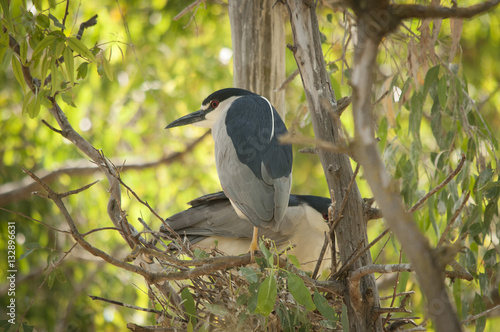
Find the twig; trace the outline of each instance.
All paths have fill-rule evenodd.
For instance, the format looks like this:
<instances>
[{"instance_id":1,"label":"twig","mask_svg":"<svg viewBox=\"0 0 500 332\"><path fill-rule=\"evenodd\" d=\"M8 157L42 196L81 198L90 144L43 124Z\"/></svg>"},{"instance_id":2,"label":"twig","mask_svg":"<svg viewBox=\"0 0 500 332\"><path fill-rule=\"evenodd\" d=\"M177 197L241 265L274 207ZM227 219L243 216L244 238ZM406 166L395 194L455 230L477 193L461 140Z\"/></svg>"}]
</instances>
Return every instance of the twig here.
<instances>
[{"instance_id":1,"label":"twig","mask_svg":"<svg viewBox=\"0 0 500 332\"><path fill-rule=\"evenodd\" d=\"M313 273L312 276L313 279L316 279L319 269L321 265L329 243L329 236L328 236L325 231L325 236L324 243L322 248L317 262Z\"/></svg>"},{"instance_id":2,"label":"twig","mask_svg":"<svg viewBox=\"0 0 500 332\"><path fill-rule=\"evenodd\" d=\"M411 310L409 310L405 308L406 302L410 297L412 295L408 294L405 294L405 295L401 301L401 303L399 307L390 307L386 308L382 307L378 308L374 308L374 313L378 314L387 313L389 317L391 313L396 312L400 312L411 313ZM387 321L387 319L386 318L386 321L382 324L385 325Z\"/></svg>"},{"instance_id":3,"label":"twig","mask_svg":"<svg viewBox=\"0 0 500 332\"><path fill-rule=\"evenodd\" d=\"M352 156L353 155L351 149L347 147L341 147L334 144L326 141L318 140L301 135L295 134L287 134L279 137L279 142L282 144L312 144L316 146L316 148L336 153L343 153L349 156L354 159Z\"/></svg>"},{"instance_id":4,"label":"twig","mask_svg":"<svg viewBox=\"0 0 500 332\"><path fill-rule=\"evenodd\" d=\"M358 252L357 253L358 250L355 251L356 255L353 256L355 257L351 259L351 256L350 258L347 262L347 263L343 265L339 271L334 275L333 279L337 278L347 271L350 267L357 259L374 245L384 236L389 232L389 229L387 229L383 232L376 238L372 241L362 250Z\"/></svg>"},{"instance_id":5,"label":"twig","mask_svg":"<svg viewBox=\"0 0 500 332\"><path fill-rule=\"evenodd\" d=\"M451 7L451 8L436 6L408 5L404 4L396 4L387 6L388 11L398 19L419 18L448 18L452 17L457 18L470 18L479 14L481 14L495 7L500 1L498 0L489 0L478 4L467 7Z\"/></svg>"},{"instance_id":6,"label":"twig","mask_svg":"<svg viewBox=\"0 0 500 332\"><path fill-rule=\"evenodd\" d=\"M78 189L69 191L61 194L61 198L63 198L72 195L77 194L83 191L84 191L100 181L101 180L97 180L93 182L82 187Z\"/></svg>"},{"instance_id":7,"label":"twig","mask_svg":"<svg viewBox=\"0 0 500 332\"><path fill-rule=\"evenodd\" d=\"M113 304L124 307L147 312L154 313L161 315L163 312L158 310L146 308L143 308L138 306L127 304L126 303L108 299L104 298L98 296L88 295L92 300L97 300L110 303Z\"/></svg>"},{"instance_id":8,"label":"twig","mask_svg":"<svg viewBox=\"0 0 500 332\"><path fill-rule=\"evenodd\" d=\"M336 214L336 218L333 223L330 229L330 232L333 232L336 228L338 224L344 216L342 214L344 210L346 205L353 185L360 169L360 165L358 164L357 163L355 170L347 188L346 193L341 204L340 210Z\"/></svg>"},{"instance_id":9,"label":"twig","mask_svg":"<svg viewBox=\"0 0 500 332\"><path fill-rule=\"evenodd\" d=\"M498 309L500 309L500 305L496 305L496 306L486 310L478 314L472 316L462 321L463 326L464 325L468 324L472 321L477 319L488 314L489 313Z\"/></svg>"},{"instance_id":10,"label":"twig","mask_svg":"<svg viewBox=\"0 0 500 332\"><path fill-rule=\"evenodd\" d=\"M28 216L20 212L14 211L9 210L2 207L0 207L0 209L9 213L16 214L22 217L33 221L41 224L57 232L70 234L70 232L66 230L61 230L54 227L41 221L34 218L30 216Z\"/></svg>"},{"instance_id":11,"label":"twig","mask_svg":"<svg viewBox=\"0 0 500 332\"><path fill-rule=\"evenodd\" d=\"M399 280L400 274L399 271L396 275L396 279L393 288L393 295L390 306L391 307L393 306L396 298L397 286L399 284ZM385 326L390 318L392 313L388 312L386 317L383 322L383 326ZM402 260L402 252L400 249L399 256L399 264L401 264ZM407 297L403 298L406 299L406 298Z\"/></svg>"},{"instance_id":12,"label":"twig","mask_svg":"<svg viewBox=\"0 0 500 332\"><path fill-rule=\"evenodd\" d=\"M461 155L462 158L457 166L447 178L421 198L417 203L408 210L409 213L412 213L419 209L422 204L431 196L448 184L461 170L466 160L466 156L463 152Z\"/></svg>"},{"instance_id":13,"label":"twig","mask_svg":"<svg viewBox=\"0 0 500 332\"><path fill-rule=\"evenodd\" d=\"M437 247L440 247L444 242L446 236L447 236L459 215L462 210L465 206L465 205L468 201L470 196L470 192L469 190L465 196L466 197L462 197L462 202L461 204L454 213L448 222L446 227L440 238L438 242Z\"/></svg>"},{"instance_id":14,"label":"twig","mask_svg":"<svg viewBox=\"0 0 500 332\"><path fill-rule=\"evenodd\" d=\"M344 112L351 103L352 99L351 95L347 97L344 97L338 100L337 103L337 107L336 111L339 116Z\"/></svg>"},{"instance_id":15,"label":"twig","mask_svg":"<svg viewBox=\"0 0 500 332\"><path fill-rule=\"evenodd\" d=\"M65 12L62 22L62 31L66 30L65 29L66 20L69 14L69 10L70 0L66 0L66 5Z\"/></svg>"},{"instance_id":16,"label":"twig","mask_svg":"<svg viewBox=\"0 0 500 332\"><path fill-rule=\"evenodd\" d=\"M93 26L97 24L97 19L98 15L96 14L88 20L80 24L80 27L76 37L79 40L81 40L83 33L85 29Z\"/></svg>"},{"instance_id":17,"label":"twig","mask_svg":"<svg viewBox=\"0 0 500 332\"><path fill-rule=\"evenodd\" d=\"M30 197L31 193L39 188L36 182L34 182L28 175L20 181L0 185L0 206L4 206ZM94 166L90 165L88 159L83 159L70 162L58 169L51 171L41 171L37 172L42 180L47 183L57 180L60 176L64 174L72 176L88 176L101 171L98 165ZM155 167L162 165L167 165L178 160L195 148L210 132L208 130L205 134L188 144L184 150L170 154L157 160L146 162L137 161L137 162L128 163L121 167L122 172L136 170L134 171ZM44 120L41 121L52 130L62 135L62 131L55 128L49 124ZM118 162L118 160L112 160L112 162Z\"/></svg>"},{"instance_id":18,"label":"twig","mask_svg":"<svg viewBox=\"0 0 500 332\"><path fill-rule=\"evenodd\" d=\"M280 92L284 90L293 80L293 79L299 75L299 69L296 69L292 74L288 76L285 80L274 92Z\"/></svg>"},{"instance_id":19,"label":"twig","mask_svg":"<svg viewBox=\"0 0 500 332\"><path fill-rule=\"evenodd\" d=\"M173 20L176 21L180 19L182 17L188 12L192 10L194 7L199 5L204 2L206 1L204 0L196 0L196 1L192 3L188 6L184 8L181 12L174 17Z\"/></svg>"},{"instance_id":20,"label":"twig","mask_svg":"<svg viewBox=\"0 0 500 332\"><path fill-rule=\"evenodd\" d=\"M410 291L406 292L403 292L395 294L395 296L404 296L408 294L410 294L410 295L415 293L415 291ZM393 295L382 297L380 297L380 300L384 300L391 299L394 297L394 293Z\"/></svg>"}]
</instances>

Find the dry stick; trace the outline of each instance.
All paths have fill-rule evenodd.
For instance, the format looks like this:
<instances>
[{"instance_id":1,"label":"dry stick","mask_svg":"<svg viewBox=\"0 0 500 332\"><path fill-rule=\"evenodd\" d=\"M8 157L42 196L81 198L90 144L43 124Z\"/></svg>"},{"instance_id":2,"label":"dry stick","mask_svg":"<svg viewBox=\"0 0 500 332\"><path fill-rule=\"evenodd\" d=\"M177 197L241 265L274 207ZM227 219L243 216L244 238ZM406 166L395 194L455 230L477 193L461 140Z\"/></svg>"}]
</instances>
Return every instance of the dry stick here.
<instances>
[{"instance_id":1,"label":"dry stick","mask_svg":"<svg viewBox=\"0 0 500 332\"><path fill-rule=\"evenodd\" d=\"M9 213L16 214L22 217L33 221L41 224L57 232L70 234L70 232L66 230L61 230L54 227L41 221L34 218L30 216L28 216L20 212L14 211L9 210L2 207L0 207L0 209Z\"/></svg>"},{"instance_id":2,"label":"dry stick","mask_svg":"<svg viewBox=\"0 0 500 332\"><path fill-rule=\"evenodd\" d=\"M462 321L463 326L464 325L468 324L472 321L477 319L495 310L500 309L500 305L496 305L496 306L482 312L478 314L472 316Z\"/></svg>"},{"instance_id":3,"label":"dry stick","mask_svg":"<svg viewBox=\"0 0 500 332\"><path fill-rule=\"evenodd\" d=\"M346 194L341 204L341 208L337 214L336 220L333 223L331 228L330 229L330 233L332 233L335 229L343 217L342 213L343 213L344 210L347 203L347 200L351 191L353 185L360 169L360 165L358 163L351 179L347 189Z\"/></svg>"},{"instance_id":4,"label":"dry stick","mask_svg":"<svg viewBox=\"0 0 500 332\"><path fill-rule=\"evenodd\" d=\"M414 5L400 4L388 5L387 9L394 17L399 20L411 18L448 18L452 17L457 18L469 18L485 12L489 10L498 4L500 0L489 0L478 4L467 7L451 7L451 8L436 6L430 6Z\"/></svg>"},{"instance_id":5,"label":"dry stick","mask_svg":"<svg viewBox=\"0 0 500 332\"><path fill-rule=\"evenodd\" d=\"M447 236L455 222L455 221L458 217L465 206L466 202L467 203L470 196L470 191L468 191L465 197L462 197L463 200L460 206L454 213L448 222L448 223L445 229L440 238L436 247L440 247L444 242L446 236Z\"/></svg>"},{"instance_id":6,"label":"dry stick","mask_svg":"<svg viewBox=\"0 0 500 332\"><path fill-rule=\"evenodd\" d=\"M325 231L324 235L325 235L324 243L317 262L313 273L312 276L313 279L316 279L317 275L319 271L320 265L321 265L329 243L329 238Z\"/></svg>"},{"instance_id":7,"label":"dry stick","mask_svg":"<svg viewBox=\"0 0 500 332\"><path fill-rule=\"evenodd\" d=\"M367 246L360 251L356 254L353 259L349 259L347 263L343 266L341 268L333 277L333 279L336 279L346 272L349 267L364 253L368 250L374 245L384 236L389 232L389 229L387 229L383 232ZM357 249L356 249L355 253L359 250Z\"/></svg>"},{"instance_id":8,"label":"dry stick","mask_svg":"<svg viewBox=\"0 0 500 332\"><path fill-rule=\"evenodd\" d=\"M204 2L206 1L204 0L198 0L192 3L188 6L184 8L181 12L174 17L173 20L176 21L180 19L182 17L188 12L192 10L194 7L199 5Z\"/></svg>"},{"instance_id":9,"label":"dry stick","mask_svg":"<svg viewBox=\"0 0 500 332\"><path fill-rule=\"evenodd\" d=\"M380 314L387 313L388 318L393 312L398 312L411 313L411 310L409 310L405 308L406 302L411 296L410 294L405 294L405 295L401 301L401 303L399 307L392 307L393 304L391 304L391 307L385 308L381 307L379 308L375 308L374 311L376 314ZM388 319L386 319L383 324L384 325L387 323Z\"/></svg>"},{"instance_id":10,"label":"dry stick","mask_svg":"<svg viewBox=\"0 0 500 332\"><path fill-rule=\"evenodd\" d=\"M464 153L461 154L462 158L457 166L448 177L444 180L437 186L430 191L425 195L413 206L408 210L409 214L414 212L431 196L448 184L461 170L466 160L466 157ZM387 228L382 233L379 237L379 238L384 235L388 233L391 229Z\"/></svg>"},{"instance_id":11,"label":"dry stick","mask_svg":"<svg viewBox=\"0 0 500 332\"><path fill-rule=\"evenodd\" d=\"M390 306L391 307L393 306L396 298L397 286L399 282L399 280L400 272L397 272L396 277L395 284L393 288L393 295ZM391 313L389 312L386 317L382 325L385 326L390 318L391 317ZM400 249L399 264L401 264L402 260L402 252ZM408 296L409 298L409 295ZM405 298L406 300L406 297Z\"/></svg>"},{"instance_id":12,"label":"dry stick","mask_svg":"<svg viewBox=\"0 0 500 332\"><path fill-rule=\"evenodd\" d=\"M158 310L146 308L143 308L138 306L127 304L126 303L108 299L104 298L98 296L88 295L92 300L98 300L102 301L132 309L137 310L153 313L159 314L159 315L163 314L163 312Z\"/></svg>"},{"instance_id":13,"label":"dry stick","mask_svg":"<svg viewBox=\"0 0 500 332\"><path fill-rule=\"evenodd\" d=\"M119 172L116 172L116 176L115 177L119 183L127 189L136 199L138 201L149 209L151 213L157 217L176 240L178 240L178 244L181 246L184 251L184 253L189 255L192 257L193 255L191 250L186 247L179 234L172 229L166 222L148 203L144 201L127 185L123 182L120 176Z\"/></svg>"},{"instance_id":14,"label":"dry stick","mask_svg":"<svg viewBox=\"0 0 500 332\"><path fill-rule=\"evenodd\" d=\"M461 155L462 158L457 166L447 178L425 195L413 206L407 212L412 213L419 209L421 205L427 201L427 199L438 191L440 190L452 180L461 170L466 160L466 156L463 152Z\"/></svg>"},{"instance_id":15,"label":"dry stick","mask_svg":"<svg viewBox=\"0 0 500 332\"><path fill-rule=\"evenodd\" d=\"M28 198L32 191L38 189L37 184L33 182L29 176L27 176L19 181L0 185L0 206L6 205L14 202ZM90 175L101 171L98 165L89 165L89 159L81 159L74 162L71 162L60 168L52 171L42 171L43 175L38 176L43 180L48 183L56 180L60 175L64 174L82 176ZM161 165L167 165L181 158L186 154L193 150L202 140L210 134L208 130L206 133L190 143L181 151L172 153L157 160L146 162L134 162L126 164L120 168L122 172L133 170L141 170L154 167ZM62 134L62 131L53 127L44 120L41 122L58 134Z\"/></svg>"},{"instance_id":16,"label":"dry stick","mask_svg":"<svg viewBox=\"0 0 500 332\"><path fill-rule=\"evenodd\" d=\"M408 294L410 295L415 294L415 291L407 291L409 292L405 292L397 293L396 296L404 296ZM380 297L380 300L385 300L394 298L393 297L393 295L389 295L391 296Z\"/></svg>"}]
</instances>

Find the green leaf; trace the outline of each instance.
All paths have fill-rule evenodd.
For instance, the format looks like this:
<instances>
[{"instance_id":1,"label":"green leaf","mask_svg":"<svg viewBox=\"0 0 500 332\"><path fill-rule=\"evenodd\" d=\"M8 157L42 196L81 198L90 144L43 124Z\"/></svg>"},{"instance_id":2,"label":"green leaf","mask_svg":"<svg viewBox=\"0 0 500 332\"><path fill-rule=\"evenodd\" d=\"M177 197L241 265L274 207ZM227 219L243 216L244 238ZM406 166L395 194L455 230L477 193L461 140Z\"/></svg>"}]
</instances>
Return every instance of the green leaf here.
<instances>
[{"instance_id":1,"label":"green leaf","mask_svg":"<svg viewBox=\"0 0 500 332\"><path fill-rule=\"evenodd\" d=\"M68 105L74 108L76 108L76 106L74 102L74 97L72 93L68 91L64 91L66 92L63 92L59 95L61 96L63 101ZM203 258L208 258L209 256L209 255L205 253L205 257L200 257ZM199 248L195 248L197 249L201 251ZM195 256L196 258L196 253Z\"/></svg>"},{"instance_id":2,"label":"green leaf","mask_svg":"<svg viewBox=\"0 0 500 332\"><path fill-rule=\"evenodd\" d=\"M288 259L295 267L300 268L300 263L296 256L295 255L287 254L287 257Z\"/></svg>"},{"instance_id":3,"label":"green leaf","mask_svg":"<svg viewBox=\"0 0 500 332\"><path fill-rule=\"evenodd\" d=\"M97 62L94 55L92 53L81 41L76 38L72 37L69 37L66 41L67 41L67 45L71 47L72 50L79 54L88 58L91 62L95 63Z\"/></svg>"},{"instance_id":4,"label":"green leaf","mask_svg":"<svg viewBox=\"0 0 500 332\"><path fill-rule=\"evenodd\" d=\"M38 14L36 17L36 21L38 25L39 25L43 28L46 29L50 28L50 22L49 17L43 14Z\"/></svg>"},{"instance_id":5,"label":"green leaf","mask_svg":"<svg viewBox=\"0 0 500 332\"><path fill-rule=\"evenodd\" d=\"M415 138L420 138L420 126L422 119L423 99L420 93L416 92L411 97L410 111L409 124L409 129L410 133L413 133Z\"/></svg>"},{"instance_id":6,"label":"green leaf","mask_svg":"<svg viewBox=\"0 0 500 332\"><path fill-rule=\"evenodd\" d=\"M481 172L478 179L477 184L478 189L480 189L485 185L490 182L493 175L493 171L491 168L487 168Z\"/></svg>"},{"instance_id":7,"label":"green leaf","mask_svg":"<svg viewBox=\"0 0 500 332\"><path fill-rule=\"evenodd\" d=\"M41 53L55 41L56 37L53 35L47 35L45 38L38 43L33 52L32 58L34 58L41 54Z\"/></svg>"},{"instance_id":8,"label":"green leaf","mask_svg":"<svg viewBox=\"0 0 500 332\"><path fill-rule=\"evenodd\" d=\"M259 287L258 294L257 306L256 307L255 312L267 317L271 313L274 308L275 303L277 295L277 291L276 280L272 274L266 278Z\"/></svg>"},{"instance_id":9,"label":"green leaf","mask_svg":"<svg viewBox=\"0 0 500 332\"><path fill-rule=\"evenodd\" d=\"M58 91L59 86L58 85L58 72L56 64L56 59L53 59L51 62L51 68L50 66L51 72L51 96L54 96Z\"/></svg>"},{"instance_id":10,"label":"green leaf","mask_svg":"<svg viewBox=\"0 0 500 332\"><path fill-rule=\"evenodd\" d=\"M482 296L476 293L475 295L473 307L474 309L474 314L478 314L484 312L486 309ZM483 332L485 328L486 322L486 315L484 315L475 320L476 324L475 332Z\"/></svg>"},{"instance_id":11,"label":"green leaf","mask_svg":"<svg viewBox=\"0 0 500 332\"><path fill-rule=\"evenodd\" d=\"M438 85L438 97L440 106L444 109L446 108L447 98L447 78L444 76L439 80Z\"/></svg>"},{"instance_id":12,"label":"green leaf","mask_svg":"<svg viewBox=\"0 0 500 332\"><path fill-rule=\"evenodd\" d=\"M21 260L28 256L37 249L30 249L24 252L24 253L20 255L19 260Z\"/></svg>"},{"instance_id":13,"label":"green leaf","mask_svg":"<svg viewBox=\"0 0 500 332\"><path fill-rule=\"evenodd\" d=\"M24 94L26 94L27 87L24 80L24 77L21 63L17 57L18 56L13 56L12 59L12 68L16 79L20 85L22 89Z\"/></svg>"},{"instance_id":14,"label":"green leaf","mask_svg":"<svg viewBox=\"0 0 500 332\"><path fill-rule=\"evenodd\" d=\"M228 315L228 310L223 307L219 305L209 303L205 303L205 307L208 312L213 314L217 316L223 317L227 315Z\"/></svg>"},{"instance_id":15,"label":"green leaf","mask_svg":"<svg viewBox=\"0 0 500 332\"><path fill-rule=\"evenodd\" d=\"M88 63L86 62L84 62L78 67L77 72L77 79L85 79L87 75L88 71Z\"/></svg>"},{"instance_id":16,"label":"green leaf","mask_svg":"<svg viewBox=\"0 0 500 332\"><path fill-rule=\"evenodd\" d=\"M113 81L113 73L111 68L108 59L105 59L107 58L103 56L102 59L102 65L104 69L104 71L107 77L110 81Z\"/></svg>"},{"instance_id":17,"label":"green leaf","mask_svg":"<svg viewBox=\"0 0 500 332\"><path fill-rule=\"evenodd\" d=\"M257 272L252 268L248 267L241 267L240 269L240 273L246 278L248 282L252 283L256 283L259 279Z\"/></svg>"},{"instance_id":18,"label":"green leaf","mask_svg":"<svg viewBox=\"0 0 500 332\"><path fill-rule=\"evenodd\" d=\"M75 78L74 77L74 59L73 54L70 47L65 47L64 54L63 52L64 57L64 61L69 80L72 86L74 85Z\"/></svg>"},{"instance_id":19,"label":"green leaf","mask_svg":"<svg viewBox=\"0 0 500 332\"><path fill-rule=\"evenodd\" d=\"M49 13L48 18L49 16L49 19L53 21L54 25L59 28L63 29L65 28L64 25L62 25L56 17Z\"/></svg>"},{"instance_id":20,"label":"green leaf","mask_svg":"<svg viewBox=\"0 0 500 332\"><path fill-rule=\"evenodd\" d=\"M38 116L40 112L41 104L42 99L45 98L45 94L41 91L35 96L34 100L34 104L33 104L28 111L28 114L31 119L32 117L32 119Z\"/></svg>"},{"instance_id":21,"label":"green leaf","mask_svg":"<svg viewBox=\"0 0 500 332\"><path fill-rule=\"evenodd\" d=\"M313 310L316 308L311 298L311 295L308 288L305 285L303 280L298 276L294 274L289 272L287 277L288 285L288 289L296 301L298 303L306 307L307 310Z\"/></svg>"},{"instance_id":22,"label":"green leaf","mask_svg":"<svg viewBox=\"0 0 500 332\"><path fill-rule=\"evenodd\" d=\"M320 294L316 289L313 298L315 306L324 318L331 321L335 321L337 320L335 311L329 304L325 297Z\"/></svg>"},{"instance_id":23,"label":"green leaf","mask_svg":"<svg viewBox=\"0 0 500 332\"><path fill-rule=\"evenodd\" d=\"M23 39L20 44L20 55L22 63L22 64L26 64L27 59L27 55L28 47L27 39Z\"/></svg>"},{"instance_id":24,"label":"green leaf","mask_svg":"<svg viewBox=\"0 0 500 332\"><path fill-rule=\"evenodd\" d=\"M188 288L186 286L181 292L181 297L184 301L184 305L187 314L193 324L193 326L196 326L197 322L196 313L196 308L195 304L194 299Z\"/></svg>"},{"instance_id":25,"label":"green leaf","mask_svg":"<svg viewBox=\"0 0 500 332\"><path fill-rule=\"evenodd\" d=\"M483 222L485 230L490 228L490 225L494 215L498 215L498 203L496 202L492 202L488 204L485 209Z\"/></svg>"},{"instance_id":26,"label":"green leaf","mask_svg":"<svg viewBox=\"0 0 500 332\"><path fill-rule=\"evenodd\" d=\"M440 65L436 65L428 70L424 82L423 91L423 95L424 99L426 97L430 87L437 80L439 73Z\"/></svg>"}]
</instances>

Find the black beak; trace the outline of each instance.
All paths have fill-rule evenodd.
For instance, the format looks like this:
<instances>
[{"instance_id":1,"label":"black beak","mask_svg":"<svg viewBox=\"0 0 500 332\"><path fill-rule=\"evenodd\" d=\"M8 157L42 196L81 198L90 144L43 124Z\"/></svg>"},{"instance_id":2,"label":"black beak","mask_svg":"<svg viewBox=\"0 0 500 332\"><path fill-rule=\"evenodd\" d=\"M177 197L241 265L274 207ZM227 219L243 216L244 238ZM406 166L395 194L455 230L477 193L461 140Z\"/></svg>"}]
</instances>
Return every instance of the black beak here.
<instances>
[{"instance_id":1,"label":"black beak","mask_svg":"<svg viewBox=\"0 0 500 332\"><path fill-rule=\"evenodd\" d=\"M194 112L180 118L170 123L165 129L167 129L175 127L182 126L202 121L206 119L205 116L208 112L205 110L200 110L195 112Z\"/></svg>"}]
</instances>

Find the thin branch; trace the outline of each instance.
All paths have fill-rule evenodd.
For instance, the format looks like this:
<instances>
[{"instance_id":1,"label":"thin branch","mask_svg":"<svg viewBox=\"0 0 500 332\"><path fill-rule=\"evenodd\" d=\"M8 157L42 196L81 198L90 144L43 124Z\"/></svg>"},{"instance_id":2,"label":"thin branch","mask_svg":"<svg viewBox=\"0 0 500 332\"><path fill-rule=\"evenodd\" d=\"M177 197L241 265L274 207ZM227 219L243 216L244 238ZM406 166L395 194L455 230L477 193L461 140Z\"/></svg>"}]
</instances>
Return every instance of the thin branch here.
<instances>
[{"instance_id":1,"label":"thin branch","mask_svg":"<svg viewBox=\"0 0 500 332\"><path fill-rule=\"evenodd\" d=\"M0 207L0 210L6 211L6 212L18 215L22 217L33 221L41 224L44 226L49 228L57 232L70 234L70 232L66 230L64 230L58 229L52 226L34 218L30 216L28 216L20 212L14 211L9 210L2 207Z\"/></svg>"},{"instance_id":2,"label":"thin branch","mask_svg":"<svg viewBox=\"0 0 500 332\"><path fill-rule=\"evenodd\" d=\"M295 133L296 134L287 134L279 137L279 142L282 144L300 144L304 145L309 144L315 145L317 149L321 149L327 151L337 153L343 153L349 156L354 160L351 148L345 147L341 147L329 142L317 139L311 138Z\"/></svg>"},{"instance_id":3,"label":"thin branch","mask_svg":"<svg viewBox=\"0 0 500 332\"><path fill-rule=\"evenodd\" d=\"M105 302L124 307L147 312L154 313L155 313L162 316L163 312L158 310L146 308L143 308L138 306L127 304L126 303L108 299L104 298L98 296L88 295L92 300L97 300Z\"/></svg>"},{"instance_id":4,"label":"thin branch","mask_svg":"<svg viewBox=\"0 0 500 332\"><path fill-rule=\"evenodd\" d=\"M336 228L338 224L344 216L342 214L348 201L349 195L358 173L360 169L360 165L358 164L357 164L354 172L347 189L340 208L336 214L336 218L332 224L331 228L330 229L330 233L332 233Z\"/></svg>"},{"instance_id":5,"label":"thin branch","mask_svg":"<svg viewBox=\"0 0 500 332\"><path fill-rule=\"evenodd\" d=\"M299 75L299 69L296 69L291 75L287 77L283 83L274 91L276 92L280 92L284 90L293 80L295 77Z\"/></svg>"},{"instance_id":6,"label":"thin branch","mask_svg":"<svg viewBox=\"0 0 500 332\"><path fill-rule=\"evenodd\" d=\"M477 319L488 314L493 311L500 309L500 305L497 305L493 307L478 314L472 316L462 321L463 326L464 325L468 324L472 321Z\"/></svg>"},{"instance_id":7,"label":"thin branch","mask_svg":"<svg viewBox=\"0 0 500 332\"><path fill-rule=\"evenodd\" d=\"M318 273L326 252L326 250L330 241L329 242L329 237L325 231L325 236L324 243L322 248L317 262L314 270L312 276L313 279L316 279Z\"/></svg>"},{"instance_id":8,"label":"thin branch","mask_svg":"<svg viewBox=\"0 0 500 332\"><path fill-rule=\"evenodd\" d=\"M398 19L421 18L470 18L479 14L485 13L486 11L490 10L498 4L500 0L489 0L478 4L467 7L450 7L430 6L414 5L400 4L388 5L387 7L388 11Z\"/></svg>"},{"instance_id":9,"label":"thin branch","mask_svg":"<svg viewBox=\"0 0 500 332\"><path fill-rule=\"evenodd\" d=\"M182 17L188 12L193 10L193 8L205 2L205 0L196 0L196 1L192 3L188 6L184 8L181 12L174 17L173 20L176 21L180 19Z\"/></svg>"},{"instance_id":10,"label":"thin branch","mask_svg":"<svg viewBox=\"0 0 500 332\"><path fill-rule=\"evenodd\" d=\"M465 205L468 201L470 196L470 192L469 190L465 196L466 197L462 197L462 202L461 204L454 213L448 222L446 227L440 238L438 242L437 247L439 247L443 244L446 237L450 231L456 220L465 206Z\"/></svg>"},{"instance_id":11,"label":"thin branch","mask_svg":"<svg viewBox=\"0 0 500 332\"><path fill-rule=\"evenodd\" d=\"M406 296L408 294L415 294L415 291L409 291L407 292L403 292L387 296L383 297L380 297L380 300L385 300L392 299L395 295L396 297L401 296Z\"/></svg>"},{"instance_id":12,"label":"thin branch","mask_svg":"<svg viewBox=\"0 0 500 332\"><path fill-rule=\"evenodd\" d=\"M457 166L447 178L421 198L417 203L408 210L409 213L412 213L419 209L424 202L431 196L448 184L461 170L466 160L466 156L463 152L461 155L462 158Z\"/></svg>"},{"instance_id":13,"label":"thin branch","mask_svg":"<svg viewBox=\"0 0 500 332\"><path fill-rule=\"evenodd\" d=\"M39 176L44 182L49 183L57 180L61 175L80 176L89 176L101 171L99 166L89 165L88 158L69 162L60 168L52 171L38 171ZM19 181L4 184L0 186L0 206L4 206L30 197L32 192L41 188L27 176ZM136 162L127 163L121 167L121 172L130 171L135 171L157 167L161 165L168 165L180 159L186 154L193 150L203 139L209 135L210 131L207 131L206 133L187 145L184 150L178 152L172 153L157 160L146 162L141 162L138 157ZM45 120L41 120L44 124L57 133L63 135L62 131L55 128L49 124ZM118 163L121 159L112 160L113 163Z\"/></svg>"}]
</instances>

